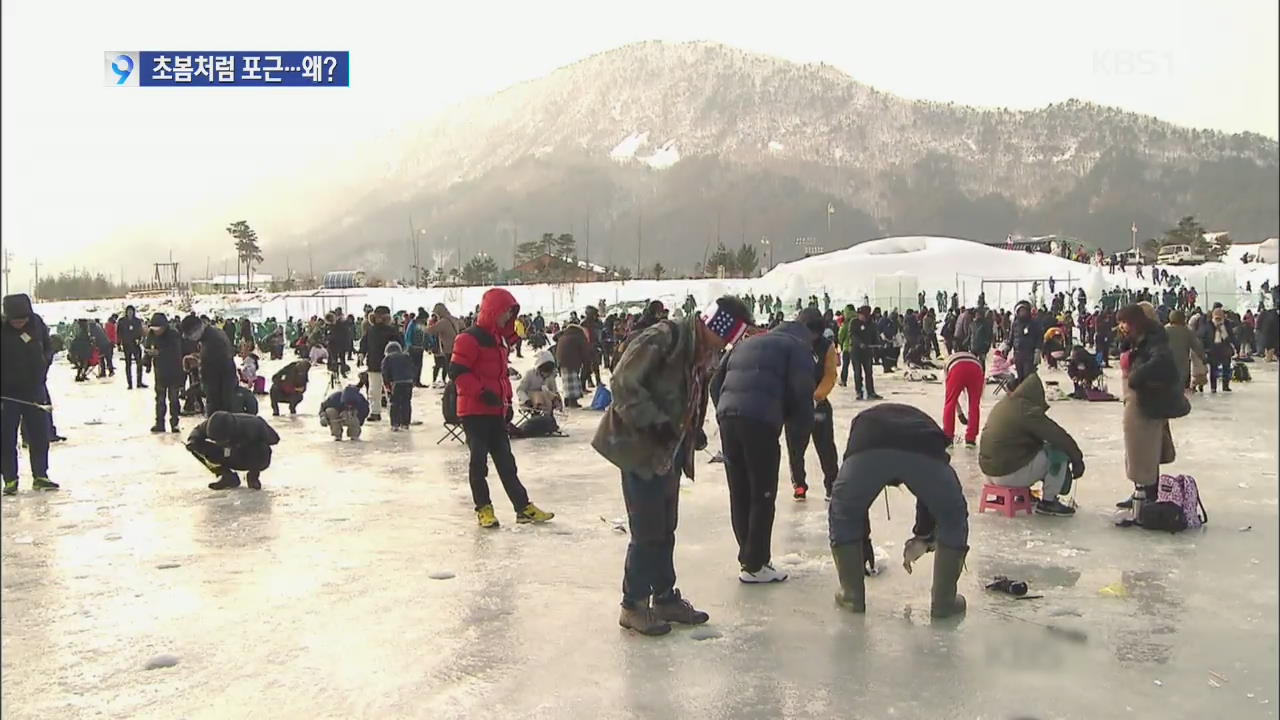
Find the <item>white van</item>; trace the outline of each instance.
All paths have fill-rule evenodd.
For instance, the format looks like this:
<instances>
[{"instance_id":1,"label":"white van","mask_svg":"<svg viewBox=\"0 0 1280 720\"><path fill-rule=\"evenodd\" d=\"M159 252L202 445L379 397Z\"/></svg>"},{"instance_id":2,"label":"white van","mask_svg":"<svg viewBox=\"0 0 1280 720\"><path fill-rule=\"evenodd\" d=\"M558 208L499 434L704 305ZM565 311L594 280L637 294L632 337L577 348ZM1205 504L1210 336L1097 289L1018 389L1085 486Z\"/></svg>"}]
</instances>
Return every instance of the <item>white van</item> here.
<instances>
[{"instance_id":1,"label":"white van","mask_svg":"<svg viewBox=\"0 0 1280 720\"><path fill-rule=\"evenodd\" d=\"M1158 252L1157 263L1163 265L1192 265L1206 262L1205 255L1194 253L1190 245L1165 245Z\"/></svg>"}]
</instances>

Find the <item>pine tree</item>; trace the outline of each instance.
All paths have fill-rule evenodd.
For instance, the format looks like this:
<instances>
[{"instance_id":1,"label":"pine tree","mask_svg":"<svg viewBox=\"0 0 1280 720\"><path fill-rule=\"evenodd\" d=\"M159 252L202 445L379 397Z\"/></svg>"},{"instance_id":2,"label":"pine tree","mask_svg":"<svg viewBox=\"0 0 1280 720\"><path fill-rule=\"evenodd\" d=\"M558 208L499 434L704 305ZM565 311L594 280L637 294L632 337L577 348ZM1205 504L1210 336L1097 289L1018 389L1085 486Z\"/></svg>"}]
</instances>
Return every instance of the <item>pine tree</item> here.
<instances>
[{"instance_id":1,"label":"pine tree","mask_svg":"<svg viewBox=\"0 0 1280 720\"><path fill-rule=\"evenodd\" d=\"M736 254L736 267L739 274L744 277L750 277L754 275L758 267L759 261L754 245L744 243L740 247Z\"/></svg>"},{"instance_id":2,"label":"pine tree","mask_svg":"<svg viewBox=\"0 0 1280 720\"><path fill-rule=\"evenodd\" d=\"M237 256L237 273L239 273L239 267L243 264L246 271L246 284L251 288L252 269L254 264L259 264L264 260L260 249L256 232L248 225L247 221L242 220L234 222L225 229L233 237Z\"/></svg>"},{"instance_id":3,"label":"pine tree","mask_svg":"<svg viewBox=\"0 0 1280 720\"><path fill-rule=\"evenodd\" d=\"M707 260L705 269L709 273L718 273L718 268L723 267L726 276L735 276L737 269L737 261L736 254L728 251L722 241Z\"/></svg>"}]
</instances>

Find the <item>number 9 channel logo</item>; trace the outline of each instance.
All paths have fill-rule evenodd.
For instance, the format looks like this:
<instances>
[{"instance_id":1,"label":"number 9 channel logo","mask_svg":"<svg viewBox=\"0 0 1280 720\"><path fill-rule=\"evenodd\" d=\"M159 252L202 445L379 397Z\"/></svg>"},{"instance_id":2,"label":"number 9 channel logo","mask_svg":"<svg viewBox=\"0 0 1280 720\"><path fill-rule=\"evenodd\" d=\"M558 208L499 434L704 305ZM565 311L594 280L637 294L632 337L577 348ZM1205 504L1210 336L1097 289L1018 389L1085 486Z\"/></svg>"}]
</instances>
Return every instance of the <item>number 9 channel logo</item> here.
<instances>
[{"instance_id":1,"label":"number 9 channel logo","mask_svg":"<svg viewBox=\"0 0 1280 720\"><path fill-rule=\"evenodd\" d=\"M104 82L106 86L125 87L138 87L142 70L139 59L140 53L135 51L105 51L104 56Z\"/></svg>"}]
</instances>

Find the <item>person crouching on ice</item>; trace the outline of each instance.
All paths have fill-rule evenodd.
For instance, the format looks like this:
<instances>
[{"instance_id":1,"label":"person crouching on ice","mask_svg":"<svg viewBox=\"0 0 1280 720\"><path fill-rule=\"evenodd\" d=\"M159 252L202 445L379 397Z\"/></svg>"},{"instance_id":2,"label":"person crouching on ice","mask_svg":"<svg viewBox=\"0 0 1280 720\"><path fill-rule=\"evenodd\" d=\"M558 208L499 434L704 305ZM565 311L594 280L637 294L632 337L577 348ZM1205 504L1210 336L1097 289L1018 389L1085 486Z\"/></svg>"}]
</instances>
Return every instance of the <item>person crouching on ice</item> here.
<instances>
[{"instance_id":1,"label":"person crouching on ice","mask_svg":"<svg viewBox=\"0 0 1280 720\"><path fill-rule=\"evenodd\" d=\"M267 422L258 416L217 411L193 430L186 445L187 449L219 479L207 486L214 491L238 487L241 481L235 470L248 471L246 480L250 489L261 489L260 473L269 467L272 454L271 447L279 442L279 436Z\"/></svg>"},{"instance_id":2,"label":"person crouching on ice","mask_svg":"<svg viewBox=\"0 0 1280 720\"><path fill-rule=\"evenodd\" d=\"M343 441L343 428L346 428L348 440L359 440L362 430L362 426L370 412L369 404L357 385L350 385L328 396L320 405L320 422L322 427L328 427L335 441Z\"/></svg>"},{"instance_id":3,"label":"person crouching on ice","mask_svg":"<svg viewBox=\"0 0 1280 720\"><path fill-rule=\"evenodd\" d=\"M968 511L960 482L949 461L947 436L932 418L915 407L889 402L861 412L852 423L844 462L834 484L829 511L829 537L841 588L835 597L839 604L857 613L865 612L864 542L867 536L866 519L870 506L885 487L905 485L916 497L916 519L912 537L904 544L904 565L910 573L911 563L930 550L936 550L932 591L931 615L936 619L964 613L966 600L955 591L968 549Z\"/></svg>"}]
</instances>

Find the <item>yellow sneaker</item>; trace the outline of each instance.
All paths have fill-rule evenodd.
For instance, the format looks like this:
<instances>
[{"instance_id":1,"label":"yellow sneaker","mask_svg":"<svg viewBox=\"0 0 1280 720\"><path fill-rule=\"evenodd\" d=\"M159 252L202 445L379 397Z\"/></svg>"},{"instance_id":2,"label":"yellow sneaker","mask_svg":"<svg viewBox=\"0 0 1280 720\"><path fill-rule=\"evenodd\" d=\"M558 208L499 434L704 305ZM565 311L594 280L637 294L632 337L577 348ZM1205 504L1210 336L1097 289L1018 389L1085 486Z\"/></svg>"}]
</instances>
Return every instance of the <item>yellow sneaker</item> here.
<instances>
[{"instance_id":1,"label":"yellow sneaker","mask_svg":"<svg viewBox=\"0 0 1280 720\"><path fill-rule=\"evenodd\" d=\"M555 517L555 513L543 511L531 503L517 514L517 523L521 524L534 523L543 523L549 521Z\"/></svg>"},{"instance_id":2,"label":"yellow sneaker","mask_svg":"<svg viewBox=\"0 0 1280 720\"><path fill-rule=\"evenodd\" d=\"M479 526L483 528L495 528L499 526L499 522L495 514L493 506L490 504L477 509L476 514Z\"/></svg>"}]
</instances>

